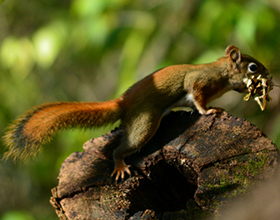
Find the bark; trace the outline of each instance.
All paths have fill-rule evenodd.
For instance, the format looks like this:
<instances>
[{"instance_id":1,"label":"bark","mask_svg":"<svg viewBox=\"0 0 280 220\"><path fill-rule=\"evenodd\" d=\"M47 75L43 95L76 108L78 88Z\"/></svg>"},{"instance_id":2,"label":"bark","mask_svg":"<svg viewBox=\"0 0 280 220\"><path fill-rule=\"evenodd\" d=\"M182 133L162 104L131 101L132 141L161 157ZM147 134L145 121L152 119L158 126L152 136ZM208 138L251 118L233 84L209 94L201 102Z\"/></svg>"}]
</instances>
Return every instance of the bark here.
<instances>
[{"instance_id":1,"label":"bark","mask_svg":"<svg viewBox=\"0 0 280 220\"><path fill-rule=\"evenodd\" d=\"M266 136L262 131L248 121L231 116L224 112L220 114L207 116L201 116L197 113L173 112L162 120L160 127L155 135L138 153L126 158L126 162L131 165L132 177L126 177L125 181L116 184L111 176L114 166L112 158L112 152L120 143L122 132L121 128L115 130L106 135L86 142L83 147L84 152L76 152L70 155L61 166L58 186L52 189L51 201L60 219L200 219L217 214L222 206L226 206L237 195L245 194L256 185L264 180L269 179L273 176L279 159L278 149Z\"/></svg>"}]
</instances>

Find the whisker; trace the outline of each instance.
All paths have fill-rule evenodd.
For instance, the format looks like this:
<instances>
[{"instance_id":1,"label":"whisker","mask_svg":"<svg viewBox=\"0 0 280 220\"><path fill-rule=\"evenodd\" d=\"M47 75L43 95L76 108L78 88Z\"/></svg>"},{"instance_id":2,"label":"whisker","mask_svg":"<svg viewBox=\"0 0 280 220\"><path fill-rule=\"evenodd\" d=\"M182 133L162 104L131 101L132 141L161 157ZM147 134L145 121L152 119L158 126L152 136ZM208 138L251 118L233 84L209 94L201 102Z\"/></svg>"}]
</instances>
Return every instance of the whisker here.
<instances>
[{"instance_id":1,"label":"whisker","mask_svg":"<svg viewBox=\"0 0 280 220\"><path fill-rule=\"evenodd\" d=\"M269 63L265 66L266 68L270 66L271 62Z\"/></svg>"}]
</instances>

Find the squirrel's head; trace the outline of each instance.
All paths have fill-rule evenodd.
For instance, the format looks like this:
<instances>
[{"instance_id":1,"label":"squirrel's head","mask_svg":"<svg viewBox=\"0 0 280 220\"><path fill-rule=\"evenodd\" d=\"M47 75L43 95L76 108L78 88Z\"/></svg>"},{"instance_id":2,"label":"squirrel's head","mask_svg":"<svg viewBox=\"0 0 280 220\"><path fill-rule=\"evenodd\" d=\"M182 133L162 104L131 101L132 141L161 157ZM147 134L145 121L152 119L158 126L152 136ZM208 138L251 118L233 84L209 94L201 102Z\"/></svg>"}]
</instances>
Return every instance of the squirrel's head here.
<instances>
[{"instance_id":1,"label":"squirrel's head","mask_svg":"<svg viewBox=\"0 0 280 220\"><path fill-rule=\"evenodd\" d=\"M241 54L240 49L232 45L231 45L226 48L225 53L226 60L227 58L229 79L230 79L232 84L237 86L233 89L235 90L244 93L248 92L248 89L246 84L243 79L250 78L267 78L269 74L268 70L266 69L264 65L249 55Z\"/></svg>"},{"instance_id":2,"label":"squirrel's head","mask_svg":"<svg viewBox=\"0 0 280 220\"><path fill-rule=\"evenodd\" d=\"M244 98L245 101L248 101L252 96L259 105L262 110L264 110L266 105L266 101L270 101L271 99L269 93L273 88L272 76L269 76L269 71L265 67L265 66L258 61L252 57L241 53L237 47L233 46L228 46L225 52L225 59L227 59L228 74L229 82L234 90L244 93L246 92L247 94Z\"/></svg>"}]
</instances>

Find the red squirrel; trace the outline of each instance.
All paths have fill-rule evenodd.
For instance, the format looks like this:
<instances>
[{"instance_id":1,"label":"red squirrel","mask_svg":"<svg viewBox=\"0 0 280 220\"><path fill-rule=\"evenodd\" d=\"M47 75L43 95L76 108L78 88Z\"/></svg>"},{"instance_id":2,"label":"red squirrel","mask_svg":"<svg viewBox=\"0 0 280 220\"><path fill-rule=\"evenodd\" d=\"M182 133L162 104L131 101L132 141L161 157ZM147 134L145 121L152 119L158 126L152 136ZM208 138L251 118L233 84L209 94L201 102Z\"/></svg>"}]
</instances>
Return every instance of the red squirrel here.
<instances>
[{"instance_id":1,"label":"red squirrel","mask_svg":"<svg viewBox=\"0 0 280 220\"><path fill-rule=\"evenodd\" d=\"M132 86L122 95L116 99L105 102L60 102L44 104L24 113L10 125L4 139L8 149L4 156L5 158L12 157L15 159L20 158L25 159L30 156L34 156L41 148L42 144L50 140L53 135L62 129L77 127L88 128L97 127L115 122L120 119L124 130L121 145L113 151L113 157L115 166L112 176L116 175L115 180L117 181L120 176L123 180L126 173L131 175L129 167L124 161L125 157L137 151L151 139L157 130L162 118L167 114L175 107L196 107L200 114L209 115L223 110L216 108L208 109L206 106L209 102L219 97L228 91L233 90L240 92L249 92L243 80L247 74L261 74L268 75L268 70L259 62L250 56L242 54L238 48L234 46L228 46L225 51L225 56L214 62L206 64L194 65L183 64L181 65L174 65L163 68L147 76Z\"/></svg>"}]
</instances>

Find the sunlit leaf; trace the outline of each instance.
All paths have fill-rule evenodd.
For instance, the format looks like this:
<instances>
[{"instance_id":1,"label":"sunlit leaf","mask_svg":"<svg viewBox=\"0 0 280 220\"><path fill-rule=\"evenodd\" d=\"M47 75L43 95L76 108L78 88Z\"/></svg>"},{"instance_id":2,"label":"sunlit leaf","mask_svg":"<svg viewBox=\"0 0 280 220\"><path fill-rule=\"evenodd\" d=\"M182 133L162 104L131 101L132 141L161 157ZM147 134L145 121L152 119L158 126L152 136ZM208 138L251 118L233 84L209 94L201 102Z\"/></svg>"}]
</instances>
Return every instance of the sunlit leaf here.
<instances>
[{"instance_id":1,"label":"sunlit leaf","mask_svg":"<svg viewBox=\"0 0 280 220\"><path fill-rule=\"evenodd\" d=\"M15 76L20 78L21 79L23 78L30 72L34 65L35 60L34 49L33 45L30 40L26 38L18 39L14 37L10 36L9 36L2 42L1 49L1 61L2 65L11 70L11 71Z\"/></svg>"},{"instance_id":2,"label":"sunlit leaf","mask_svg":"<svg viewBox=\"0 0 280 220\"><path fill-rule=\"evenodd\" d=\"M64 44L67 40L67 35L66 28L64 24L60 22L57 22L45 27L43 27L40 29L34 34L33 41L34 42L37 59L37 64L42 67L45 68L49 68L53 63L61 49Z\"/></svg>"},{"instance_id":3,"label":"sunlit leaf","mask_svg":"<svg viewBox=\"0 0 280 220\"><path fill-rule=\"evenodd\" d=\"M17 61L18 57L18 53L17 53L19 45L17 39L11 36L9 36L2 42L1 49L1 55L2 65L7 67L8 68L12 68L15 64Z\"/></svg>"},{"instance_id":4,"label":"sunlit leaf","mask_svg":"<svg viewBox=\"0 0 280 220\"><path fill-rule=\"evenodd\" d=\"M35 218L29 213L25 211L12 211L5 213L1 218L1 220L35 220Z\"/></svg>"},{"instance_id":5,"label":"sunlit leaf","mask_svg":"<svg viewBox=\"0 0 280 220\"><path fill-rule=\"evenodd\" d=\"M238 34L239 39L245 43L245 42L249 43L247 42L253 43L255 40L256 24L255 17L250 13L247 12L249 11L244 11L240 16L236 27Z\"/></svg>"},{"instance_id":6,"label":"sunlit leaf","mask_svg":"<svg viewBox=\"0 0 280 220\"><path fill-rule=\"evenodd\" d=\"M93 0L95 1L89 0L75 0L73 1L72 2L71 9L74 14L80 16L78 17L92 16L96 15L100 13L104 7L104 4L107 2L103 0Z\"/></svg>"}]
</instances>

